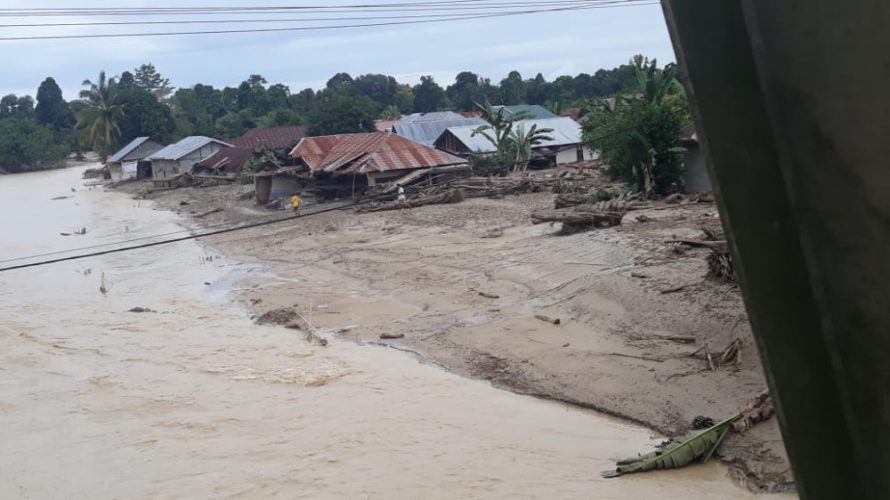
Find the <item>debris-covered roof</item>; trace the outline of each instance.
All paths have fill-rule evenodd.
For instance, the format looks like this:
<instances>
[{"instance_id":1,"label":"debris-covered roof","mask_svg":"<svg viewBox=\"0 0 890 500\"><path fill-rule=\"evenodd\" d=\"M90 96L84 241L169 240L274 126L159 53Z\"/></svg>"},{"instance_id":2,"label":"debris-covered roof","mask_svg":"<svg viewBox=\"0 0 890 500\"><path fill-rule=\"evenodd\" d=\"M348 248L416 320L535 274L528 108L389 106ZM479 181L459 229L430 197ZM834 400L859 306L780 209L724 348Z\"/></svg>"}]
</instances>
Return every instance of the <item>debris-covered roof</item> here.
<instances>
[{"instance_id":1,"label":"debris-covered roof","mask_svg":"<svg viewBox=\"0 0 890 500\"><path fill-rule=\"evenodd\" d=\"M146 136L144 137L137 137L118 151L111 157L110 161L115 163L120 162L128 155L146 142L151 141L150 137ZM159 144L156 151L162 149L164 146ZM155 152L151 152L145 156L148 156Z\"/></svg>"},{"instance_id":2,"label":"debris-covered roof","mask_svg":"<svg viewBox=\"0 0 890 500\"><path fill-rule=\"evenodd\" d=\"M419 143L427 145L432 145L442 132L450 127L469 125L479 126L488 123L480 118L468 118L452 112L435 112L421 115L417 114L406 117L400 122L393 125L392 131Z\"/></svg>"},{"instance_id":3,"label":"debris-covered roof","mask_svg":"<svg viewBox=\"0 0 890 500\"><path fill-rule=\"evenodd\" d=\"M520 120L514 123L514 130L520 125L524 127L527 133L534 124L539 129L553 129L547 135L551 137L551 141L544 141L536 145L535 148L550 147L558 147L582 143L582 130L580 125L569 117L557 117L548 119L532 120ZM483 134L472 134L479 126L448 127L447 131L467 147L469 151L484 153L496 152L495 146ZM488 134L494 136L494 131L489 129Z\"/></svg>"},{"instance_id":4,"label":"debris-covered roof","mask_svg":"<svg viewBox=\"0 0 890 500\"><path fill-rule=\"evenodd\" d=\"M304 138L294 149L291 154L295 159L299 159L314 172L363 173L374 171L383 171L434 167L458 164L464 164L466 160L413 141L390 132L373 132L371 133L349 134Z\"/></svg>"},{"instance_id":5,"label":"debris-covered roof","mask_svg":"<svg viewBox=\"0 0 890 500\"><path fill-rule=\"evenodd\" d=\"M224 147L224 148L194 165L192 170L199 169L218 170L225 173L240 173L243 169L247 161L253 153L253 149L237 147Z\"/></svg>"},{"instance_id":6,"label":"debris-covered roof","mask_svg":"<svg viewBox=\"0 0 890 500\"><path fill-rule=\"evenodd\" d=\"M189 136L173 144L167 146L151 155L148 159L155 160L177 160L206 145L214 142L223 146L232 146L232 145L219 140L204 136Z\"/></svg>"},{"instance_id":7,"label":"debris-covered roof","mask_svg":"<svg viewBox=\"0 0 890 500\"><path fill-rule=\"evenodd\" d=\"M555 118L558 116L540 105L530 105L522 104L524 105L500 106L492 106L493 110L496 112L503 108L506 112L508 116L516 115L521 113L526 114L528 119L540 119Z\"/></svg>"},{"instance_id":8,"label":"debris-covered roof","mask_svg":"<svg viewBox=\"0 0 890 500\"><path fill-rule=\"evenodd\" d=\"M282 126L280 127L268 127L254 128L247 131L240 137L231 141L233 145L238 147L252 149L259 147L264 147L273 150L284 150L292 148L301 139L306 136L306 131L305 127L299 126Z\"/></svg>"}]
</instances>

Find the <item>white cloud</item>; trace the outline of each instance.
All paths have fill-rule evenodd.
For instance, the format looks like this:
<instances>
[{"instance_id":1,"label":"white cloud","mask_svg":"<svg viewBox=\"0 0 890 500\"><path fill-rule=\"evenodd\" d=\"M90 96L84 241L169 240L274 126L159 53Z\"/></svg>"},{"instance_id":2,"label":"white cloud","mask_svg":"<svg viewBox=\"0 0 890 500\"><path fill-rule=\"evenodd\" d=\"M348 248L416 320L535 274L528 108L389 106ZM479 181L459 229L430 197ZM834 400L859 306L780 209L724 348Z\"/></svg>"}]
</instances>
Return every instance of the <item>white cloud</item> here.
<instances>
[{"instance_id":1,"label":"white cloud","mask_svg":"<svg viewBox=\"0 0 890 500\"><path fill-rule=\"evenodd\" d=\"M83 78L94 78L102 68L113 75L151 61L176 86L190 86L198 82L219 86L236 85L250 74L260 73L271 82L284 82L295 92L305 87L320 88L335 72L391 74L404 83L416 84L420 76L430 74L445 87L459 71L470 70L497 81L516 68L528 79L540 71L550 80L561 74L591 73L626 62L634 53L645 53L666 63L674 58L659 6L654 6L606 9L405 26L396 26L317 32L294 32L139 38L0 42L0 67L7 68L0 83L0 95L11 92L35 92L42 78L54 76L70 99L74 97ZM97 33L99 27L67 27L61 33ZM155 5L155 1L119 1L116 6L133 7ZM41 1L40 7L71 7L66 0ZM236 0L206 0L206 5L244 5ZM7 7L36 7L28 0L6 1ZM21 28L21 33L50 33L49 29ZM78 6L107 6L105 1L78 2ZM125 27L107 27L105 31L124 31Z\"/></svg>"}]
</instances>

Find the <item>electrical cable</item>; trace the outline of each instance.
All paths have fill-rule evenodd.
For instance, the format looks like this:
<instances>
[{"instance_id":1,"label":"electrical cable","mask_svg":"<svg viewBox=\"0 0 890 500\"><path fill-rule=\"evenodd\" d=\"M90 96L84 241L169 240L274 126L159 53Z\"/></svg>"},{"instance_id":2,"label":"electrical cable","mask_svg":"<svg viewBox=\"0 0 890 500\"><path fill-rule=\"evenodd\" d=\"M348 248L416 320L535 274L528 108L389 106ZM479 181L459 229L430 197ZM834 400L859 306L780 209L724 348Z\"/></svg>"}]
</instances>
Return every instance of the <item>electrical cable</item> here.
<instances>
[{"instance_id":1,"label":"electrical cable","mask_svg":"<svg viewBox=\"0 0 890 500\"><path fill-rule=\"evenodd\" d=\"M509 11L505 12L459 16L442 19L426 19L382 22L376 23L361 23L334 25L270 28L182 31L149 32L137 33L101 33L81 34L14 36L0 37L0 41L18 41L87 39L110 38L129 38L171 36L202 35L284 32L318 31L389 26L411 25L506 17L533 14L585 10L646 5L655 5L657 1L641 0L614 0L614 3L519 11Z\"/></svg>"}]
</instances>

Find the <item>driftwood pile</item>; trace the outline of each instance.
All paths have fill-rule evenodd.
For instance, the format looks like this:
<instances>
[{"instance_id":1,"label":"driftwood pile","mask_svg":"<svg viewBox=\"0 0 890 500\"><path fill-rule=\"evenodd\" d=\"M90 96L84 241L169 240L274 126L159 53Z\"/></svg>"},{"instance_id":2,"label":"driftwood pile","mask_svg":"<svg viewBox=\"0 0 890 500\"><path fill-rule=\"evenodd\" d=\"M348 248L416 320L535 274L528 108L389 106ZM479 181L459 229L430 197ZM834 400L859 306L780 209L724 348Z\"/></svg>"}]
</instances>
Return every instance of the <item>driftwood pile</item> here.
<instances>
[{"instance_id":1,"label":"driftwood pile","mask_svg":"<svg viewBox=\"0 0 890 500\"><path fill-rule=\"evenodd\" d=\"M687 240L683 239L670 241L669 243L679 244L688 246L708 248L711 252L706 259L708 267L706 278L717 281L728 282L737 282L734 270L730 251L725 237L721 231L706 228L702 228L705 240Z\"/></svg>"},{"instance_id":2,"label":"driftwood pile","mask_svg":"<svg viewBox=\"0 0 890 500\"><path fill-rule=\"evenodd\" d=\"M604 212L591 205L582 205L574 207L561 209L535 211L531 216L533 224L538 224L551 222L562 222L561 234L568 234L593 229L610 227L620 225L625 213L620 211L610 212Z\"/></svg>"},{"instance_id":3,"label":"driftwood pile","mask_svg":"<svg viewBox=\"0 0 890 500\"><path fill-rule=\"evenodd\" d=\"M453 188L447 188L447 186L438 186L445 189L437 190L436 194L431 194L409 199L408 205L404 206L398 203L380 203L361 206L356 210L361 213L397 210L404 208L412 208L427 205L457 203L465 199L465 195L462 190Z\"/></svg>"}]
</instances>

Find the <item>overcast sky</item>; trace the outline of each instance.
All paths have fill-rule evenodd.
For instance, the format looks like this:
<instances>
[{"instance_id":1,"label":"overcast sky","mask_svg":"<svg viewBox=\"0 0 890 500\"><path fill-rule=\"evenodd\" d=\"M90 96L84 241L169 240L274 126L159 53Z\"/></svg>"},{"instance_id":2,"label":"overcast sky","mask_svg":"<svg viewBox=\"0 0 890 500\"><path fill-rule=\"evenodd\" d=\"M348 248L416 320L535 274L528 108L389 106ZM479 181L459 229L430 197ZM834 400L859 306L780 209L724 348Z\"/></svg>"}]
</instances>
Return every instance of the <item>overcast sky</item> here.
<instances>
[{"instance_id":1,"label":"overcast sky","mask_svg":"<svg viewBox=\"0 0 890 500\"><path fill-rule=\"evenodd\" d=\"M415 84L421 75L431 74L443 87L452 82L455 74L466 69L498 81L515 68L527 79L540 72L549 80L563 74L594 73L597 69L617 66L638 52L658 59L659 63L675 61L660 6L648 5L581 11L534 14L522 16L416 25L349 29L303 33L268 33L78 40L0 41L0 96L10 93L34 95L41 80L52 75L63 89L66 99L74 99L83 79L94 79L102 68L114 76L149 61L178 88L200 83L234 87L252 73L262 74L270 83L285 83L295 92L307 87L320 88L335 72L347 72L354 76L365 73L382 73L395 76L400 82ZM317 0L252 2L224 0L147 2L122 0L114 2L78 1L77 7L206 6L237 5L325 5L335 3ZM162 28L125 27L5 28L0 28L0 37L44 34L196 29L188 25ZM4 0L2 8L73 7L70 1ZM110 20L79 18L0 18L1 23ZM201 26L197 29L216 29L220 26Z\"/></svg>"}]
</instances>

